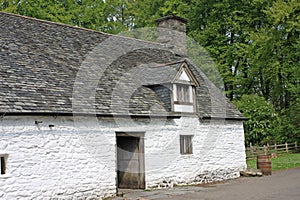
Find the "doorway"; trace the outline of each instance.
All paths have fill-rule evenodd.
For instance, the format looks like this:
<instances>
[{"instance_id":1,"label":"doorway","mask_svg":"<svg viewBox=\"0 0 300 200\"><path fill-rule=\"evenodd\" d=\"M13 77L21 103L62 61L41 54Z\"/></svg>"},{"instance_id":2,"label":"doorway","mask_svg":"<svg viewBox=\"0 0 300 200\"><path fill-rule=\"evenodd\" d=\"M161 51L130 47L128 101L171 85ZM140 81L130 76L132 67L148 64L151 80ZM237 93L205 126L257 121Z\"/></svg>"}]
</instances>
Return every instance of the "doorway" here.
<instances>
[{"instance_id":1,"label":"doorway","mask_svg":"<svg viewBox=\"0 0 300 200\"><path fill-rule=\"evenodd\" d=\"M144 133L128 133L120 132L116 133L117 143L117 184L118 188L123 189L145 189L145 178L144 155Z\"/></svg>"}]
</instances>

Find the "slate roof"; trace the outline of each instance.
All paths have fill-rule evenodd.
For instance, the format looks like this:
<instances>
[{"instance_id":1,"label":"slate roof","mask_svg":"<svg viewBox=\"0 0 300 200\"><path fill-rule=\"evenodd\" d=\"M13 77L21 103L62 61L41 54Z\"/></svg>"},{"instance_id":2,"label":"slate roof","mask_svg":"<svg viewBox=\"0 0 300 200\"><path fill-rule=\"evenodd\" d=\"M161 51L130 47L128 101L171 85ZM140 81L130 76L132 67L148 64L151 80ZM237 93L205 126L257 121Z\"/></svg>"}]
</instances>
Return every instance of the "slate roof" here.
<instances>
[{"instance_id":1,"label":"slate roof","mask_svg":"<svg viewBox=\"0 0 300 200\"><path fill-rule=\"evenodd\" d=\"M196 88L198 113L199 117L221 117L243 119L242 115L231 103L227 101L221 93L195 65L187 59L183 60L183 58L164 48L159 44L107 34L91 30L31 18L17 15L0 12L0 114L70 114L74 113L87 114L124 114L147 115L151 112L163 115L173 116L177 113L172 113L169 106L159 97L153 88L146 86L166 83L173 78L183 62L187 62L192 72L199 82L200 86Z\"/></svg>"}]
</instances>

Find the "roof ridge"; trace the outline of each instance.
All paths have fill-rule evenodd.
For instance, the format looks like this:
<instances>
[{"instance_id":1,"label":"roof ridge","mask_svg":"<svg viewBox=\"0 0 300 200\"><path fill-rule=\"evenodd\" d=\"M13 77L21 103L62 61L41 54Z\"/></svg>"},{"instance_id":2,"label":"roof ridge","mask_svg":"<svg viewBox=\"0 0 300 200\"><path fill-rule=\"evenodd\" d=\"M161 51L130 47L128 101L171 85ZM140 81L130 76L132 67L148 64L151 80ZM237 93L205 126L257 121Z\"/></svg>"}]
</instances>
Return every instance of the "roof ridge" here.
<instances>
[{"instance_id":1,"label":"roof ridge","mask_svg":"<svg viewBox=\"0 0 300 200\"><path fill-rule=\"evenodd\" d=\"M99 31L87 28L75 26L73 25L65 24L61 22L55 22L47 20L41 19L36 18L23 15L12 13L1 11L0 10L0 14L8 15L21 18L35 21L44 23L53 25L57 25L74 29L76 29L91 32L104 35L116 37L131 39L137 41L142 41L146 43L158 45L165 46L164 44L157 42L156 42L134 38L117 34L112 34Z\"/></svg>"},{"instance_id":2,"label":"roof ridge","mask_svg":"<svg viewBox=\"0 0 300 200\"><path fill-rule=\"evenodd\" d=\"M55 22L47 20L31 17L24 15L23 15L12 13L0 11L0 14L10 15L16 17L22 18L35 21L42 22L48 24L52 24L67 27L75 29L77 29L86 31L93 32L101 34L115 36L115 35L95 30L82 27L75 26L73 25L67 24L60 22Z\"/></svg>"}]
</instances>

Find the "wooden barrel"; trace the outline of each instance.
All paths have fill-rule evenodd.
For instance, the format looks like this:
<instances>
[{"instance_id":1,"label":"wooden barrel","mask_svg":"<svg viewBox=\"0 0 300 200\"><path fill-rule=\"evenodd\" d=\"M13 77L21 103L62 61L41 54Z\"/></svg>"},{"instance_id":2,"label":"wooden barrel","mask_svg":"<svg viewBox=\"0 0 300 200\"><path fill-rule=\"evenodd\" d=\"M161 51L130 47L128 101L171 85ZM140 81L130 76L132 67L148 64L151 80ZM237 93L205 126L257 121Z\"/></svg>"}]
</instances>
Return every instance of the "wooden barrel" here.
<instances>
[{"instance_id":1,"label":"wooden barrel","mask_svg":"<svg viewBox=\"0 0 300 200\"><path fill-rule=\"evenodd\" d=\"M257 158L257 168L261 170L263 175L271 175L272 171L271 164L271 159L270 155L258 155Z\"/></svg>"}]
</instances>

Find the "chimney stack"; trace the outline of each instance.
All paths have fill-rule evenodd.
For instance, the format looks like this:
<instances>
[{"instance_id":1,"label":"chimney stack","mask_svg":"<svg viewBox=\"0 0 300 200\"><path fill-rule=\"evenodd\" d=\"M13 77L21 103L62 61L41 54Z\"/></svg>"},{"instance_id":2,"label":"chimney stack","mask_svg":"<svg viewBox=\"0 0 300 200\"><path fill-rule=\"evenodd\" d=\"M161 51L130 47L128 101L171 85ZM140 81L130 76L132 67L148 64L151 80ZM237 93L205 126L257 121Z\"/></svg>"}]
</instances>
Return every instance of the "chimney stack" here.
<instances>
[{"instance_id":1,"label":"chimney stack","mask_svg":"<svg viewBox=\"0 0 300 200\"><path fill-rule=\"evenodd\" d=\"M156 20L156 22L158 26L158 42L165 44L175 53L181 56L186 57L187 57L186 42L186 26L187 20L183 18L176 16L167 16Z\"/></svg>"}]
</instances>

